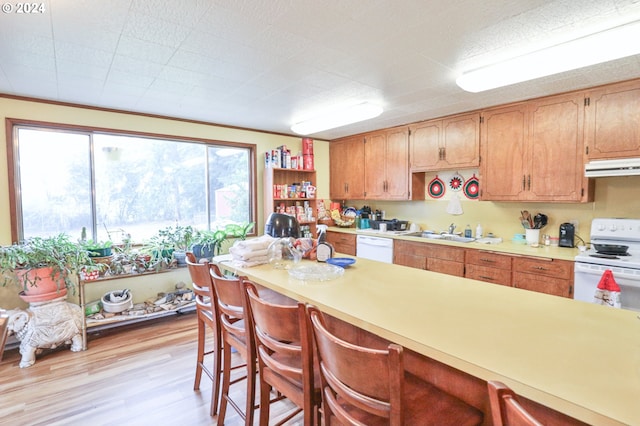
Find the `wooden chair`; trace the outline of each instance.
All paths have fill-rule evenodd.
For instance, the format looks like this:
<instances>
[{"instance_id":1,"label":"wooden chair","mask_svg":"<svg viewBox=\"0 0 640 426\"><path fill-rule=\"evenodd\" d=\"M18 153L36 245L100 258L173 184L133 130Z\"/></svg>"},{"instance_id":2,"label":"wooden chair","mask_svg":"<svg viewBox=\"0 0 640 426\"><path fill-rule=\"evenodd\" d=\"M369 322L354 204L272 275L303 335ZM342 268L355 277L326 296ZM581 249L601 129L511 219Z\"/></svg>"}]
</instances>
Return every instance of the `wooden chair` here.
<instances>
[{"instance_id":1,"label":"wooden chair","mask_svg":"<svg viewBox=\"0 0 640 426\"><path fill-rule=\"evenodd\" d=\"M248 280L242 279L256 342L259 367L260 397L260 426L269 426L270 408L270 392L274 389L295 404L298 408L276 424L282 425L291 419L302 410L304 426L320 425L320 391L314 385L314 373L312 335L308 329L304 302L285 305L272 303L260 296L255 284Z\"/></svg>"},{"instance_id":2,"label":"wooden chair","mask_svg":"<svg viewBox=\"0 0 640 426\"><path fill-rule=\"evenodd\" d=\"M245 421L245 425L253 425L255 405L255 386L257 367L256 351L250 324L245 312L246 312L244 291L239 277L230 278L224 277L216 271L210 270L217 298L222 335L223 345L222 393L217 423L220 426L224 424L228 403ZM246 402L244 412L231 398L229 392L230 386L246 379ZM245 363L232 367L231 351L233 347ZM237 368L246 368L246 375L235 379L231 380L232 370Z\"/></svg>"},{"instance_id":3,"label":"wooden chair","mask_svg":"<svg viewBox=\"0 0 640 426\"><path fill-rule=\"evenodd\" d=\"M308 316L316 343L322 383L323 413L325 425L330 426L335 420L344 425L454 425L458 426L483 424L483 414L475 408L404 371L403 364L403 347L391 343L386 350L373 349L360 346L347 342L335 336L327 329L323 315L316 307L307 306Z\"/></svg>"},{"instance_id":4,"label":"wooden chair","mask_svg":"<svg viewBox=\"0 0 640 426\"><path fill-rule=\"evenodd\" d=\"M488 389L490 401L492 418L494 426L541 426L543 425L534 418L522 407L518 401L514 391L499 381L488 381Z\"/></svg>"},{"instance_id":5,"label":"wooden chair","mask_svg":"<svg viewBox=\"0 0 640 426\"><path fill-rule=\"evenodd\" d=\"M220 381L222 369L222 347L221 330L219 319L217 299L213 285L210 269L218 267L205 260L198 262L193 252L187 252L186 262L190 275L195 296L198 334L196 370L194 384L194 390L199 390L203 371L211 379L212 383L212 389L210 415L214 416L217 412L220 392ZM206 351L206 344L207 328L213 337L212 349ZM204 360L207 355L213 355L213 364L211 370L205 365Z\"/></svg>"}]
</instances>

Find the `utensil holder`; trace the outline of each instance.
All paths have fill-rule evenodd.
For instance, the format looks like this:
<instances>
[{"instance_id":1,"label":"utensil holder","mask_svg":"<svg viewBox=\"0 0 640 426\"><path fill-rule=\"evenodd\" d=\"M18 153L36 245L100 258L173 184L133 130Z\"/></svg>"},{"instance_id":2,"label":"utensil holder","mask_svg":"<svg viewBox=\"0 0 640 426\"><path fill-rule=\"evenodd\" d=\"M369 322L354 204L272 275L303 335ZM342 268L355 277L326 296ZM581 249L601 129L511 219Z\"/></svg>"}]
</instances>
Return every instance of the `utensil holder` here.
<instances>
[{"instance_id":1,"label":"utensil holder","mask_svg":"<svg viewBox=\"0 0 640 426\"><path fill-rule=\"evenodd\" d=\"M527 229L525 230L526 236L526 243L531 245L532 244L539 244L540 233L540 229Z\"/></svg>"}]
</instances>

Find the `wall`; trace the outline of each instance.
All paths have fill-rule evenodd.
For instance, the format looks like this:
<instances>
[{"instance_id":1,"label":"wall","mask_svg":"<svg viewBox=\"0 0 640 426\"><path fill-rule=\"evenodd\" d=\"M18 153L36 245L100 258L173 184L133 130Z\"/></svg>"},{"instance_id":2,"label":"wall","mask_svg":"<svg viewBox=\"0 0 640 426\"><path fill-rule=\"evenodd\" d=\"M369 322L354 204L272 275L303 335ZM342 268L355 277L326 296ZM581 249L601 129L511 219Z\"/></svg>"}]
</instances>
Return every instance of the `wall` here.
<instances>
[{"instance_id":1,"label":"wall","mask_svg":"<svg viewBox=\"0 0 640 426\"><path fill-rule=\"evenodd\" d=\"M512 238L514 233L523 233L523 229L518 219L522 210L527 210L533 214L540 212L548 215L549 223L540 233L558 236L558 228L561 223L573 220L578 220L577 234L587 242L589 238L591 221L598 217L621 217L640 218L640 176L618 177L597 178L595 182L595 196L593 202L580 204L558 203L490 202L486 201L468 200L462 193L458 193L464 214L455 216L447 213L446 209L449 202L448 193L441 200L435 200L426 195L427 201L390 202L352 201L346 204L358 207L366 205L385 211L387 218L395 218L416 222L424 229L429 229L438 232L447 228L452 223L456 223L458 231L463 231L466 225L470 224L474 232L477 224L481 222L485 234L492 232L506 240ZM472 174L460 169L459 173L466 178Z\"/></svg>"},{"instance_id":2,"label":"wall","mask_svg":"<svg viewBox=\"0 0 640 426\"><path fill-rule=\"evenodd\" d=\"M107 128L226 141L255 144L257 153L258 229L259 235L264 231L263 205L263 188L264 152L285 144L295 152L301 151L301 138L278 135L254 131L236 129L206 124L201 124L182 121L91 109L0 97L0 127L3 143L0 143L0 245L11 244L9 197L9 183L5 134L5 118L21 119ZM328 142L315 140L314 145L314 152L317 175L318 198L328 198L329 176L328 166L329 156ZM128 282L136 280L146 286L148 281L158 280L161 292L172 288L172 282L166 282L170 274L165 278L160 275L153 278L140 277L133 279L119 280L113 283L115 289L133 285ZM17 296L14 289L0 287L0 307L11 308L24 305Z\"/></svg>"}]
</instances>

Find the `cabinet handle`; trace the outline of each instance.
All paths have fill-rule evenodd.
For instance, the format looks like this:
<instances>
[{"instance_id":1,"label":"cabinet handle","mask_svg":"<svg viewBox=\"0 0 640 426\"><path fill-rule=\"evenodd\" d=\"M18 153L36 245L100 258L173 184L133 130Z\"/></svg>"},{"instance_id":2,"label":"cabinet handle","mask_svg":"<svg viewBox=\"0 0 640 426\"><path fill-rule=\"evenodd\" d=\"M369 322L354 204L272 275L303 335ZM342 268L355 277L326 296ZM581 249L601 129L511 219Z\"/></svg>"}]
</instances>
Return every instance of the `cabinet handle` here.
<instances>
[{"instance_id":1,"label":"cabinet handle","mask_svg":"<svg viewBox=\"0 0 640 426\"><path fill-rule=\"evenodd\" d=\"M535 270L542 271L548 271L548 268L546 268L542 266L538 266L534 267Z\"/></svg>"},{"instance_id":2,"label":"cabinet handle","mask_svg":"<svg viewBox=\"0 0 640 426\"><path fill-rule=\"evenodd\" d=\"M479 278L487 280L494 281L494 278L492 277L480 275Z\"/></svg>"},{"instance_id":3,"label":"cabinet handle","mask_svg":"<svg viewBox=\"0 0 640 426\"><path fill-rule=\"evenodd\" d=\"M495 263L495 260L486 258L480 258L479 260L483 262L491 263Z\"/></svg>"},{"instance_id":4,"label":"cabinet handle","mask_svg":"<svg viewBox=\"0 0 640 426\"><path fill-rule=\"evenodd\" d=\"M528 175L528 186L527 190L531 190L531 177L532 176Z\"/></svg>"},{"instance_id":5,"label":"cabinet handle","mask_svg":"<svg viewBox=\"0 0 640 426\"><path fill-rule=\"evenodd\" d=\"M525 190L526 190L526 177L527 176L523 175L522 184L522 189Z\"/></svg>"},{"instance_id":6,"label":"cabinet handle","mask_svg":"<svg viewBox=\"0 0 640 426\"><path fill-rule=\"evenodd\" d=\"M442 160L446 160L446 149L444 146L442 149Z\"/></svg>"}]
</instances>

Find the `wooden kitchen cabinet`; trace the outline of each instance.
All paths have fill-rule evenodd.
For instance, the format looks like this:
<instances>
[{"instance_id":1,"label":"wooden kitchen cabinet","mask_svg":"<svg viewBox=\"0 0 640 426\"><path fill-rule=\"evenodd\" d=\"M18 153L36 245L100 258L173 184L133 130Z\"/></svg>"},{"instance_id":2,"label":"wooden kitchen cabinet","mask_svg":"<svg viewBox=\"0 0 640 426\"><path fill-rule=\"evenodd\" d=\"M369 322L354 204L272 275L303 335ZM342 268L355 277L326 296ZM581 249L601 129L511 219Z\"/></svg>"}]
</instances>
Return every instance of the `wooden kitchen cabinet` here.
<instances>
[{"instance_id":1,"label":"wooden kitchen cabinet","mask_svg":"<svg viewBox=\"0 0 640 426\"><path fill-rule=\"evenodd\" d=\"M427 121L410 126L410 168L412 172L447 170L478 167L480 155L479 143L480 139L480 113L473 113L453 116L444 119Z\"/></svg>"},{"instance_id":2,"label":"wooden kitchen cabinet","mask_svg":"<svg viewBox=\"0 0 640 426\"><path fill-rule=\"evenodd\" d=\"M507 286L511 286L512 256L483 250L473 250L466 250L465 257L465 277L468 278Z\"/></svg>"},{"instance_id":3,"label":"wooden kitchen cabinet","mask_svg":"<svg viewBox=\"0 0 640 426\"><path fill-rule=\"evenodd\" d=\"M569 298L573 297L573 271L574 266L573 262L546 258L522 257L514 257L513 262L513 287L565 297Z\"/></svg>"},{"instance_id":4,"label":"wooden kitchen cabinet","mask_svg":"<svg viewBox=\"0 0 640 426\"><path fill-rule=\"evenodd\" d=\"M584 176L584 140L583 136L584 94L576 93L535 100L506 107L484 111L481 126L481 147L482 151L480 199L494 201L524 201L583 202L590 201L593 196L592 182Z\"/></svg>"},{"instance_id":5,"label":"wooden kitchen cabinet","mask_svg":"<svg viewBox=\"0 0 640 426\"><path fill-rule=\"evenodd\" d=\"M424 269L456 276L464 277L464 249L456 247L434 244L398 240L394 240L394 250L393 263L420 269Z\"/></svg>"},{"instance_id":6,"label":"wooden kitchen cabinet","mask_svg":"<svg viewBox=\"0 0 640 426\"><path fill-rule=\"evenodd\" d=\"M327 240L334 248L336 252L349 255L356 256L356 235L338 232L331 231L327 231L326 236Z\"/></svg>"},{"instance_id":7,"label":"wooden kitchen cabinet","mask_svg":"<svg viewBox=\"0 0 640 426\"><path fill-rule=\"evenodd\" d=\"M335 200L364 199L364 136L357 136L334 141L330 143L330 198Z\"/></svg>"},{"instance_id":8,"label":"wooden kitchen cabinet","mask_svg":"<svg viewBox=\"0 0 640 426\"><path fill-rule=\"evenodd\" d=\"M587 92L585 112L585 143L587 151L587 155L590 160L601 159L614 159L634 157L640 156L640 80L609 85Z\"/></svg>"},{"instance_id":9,"label":"wooden kitchen cabinet","mask_svg":"<svg viewBox=\"0 0 640 426\"><path fill-rule=\"evenodd\" d=\"M421 269L427 269L427 257L429 254L429 245L424 243L399 240L395 240L394 242L393 263L396 264Z\"/></svg>"},{"instance_id":10,"label":"wooden kitchen cabinet","mask_svg":"<svg viewBox=\"0 0 640 426\"><path fill-rule=\"evenodd\" d=\"M365 185L365 199L390 200L409 200L409 172L408 127L404 127L394 128L365 135L364 161L365 169L364 177Z\"/></svg>"}]
</instances>

